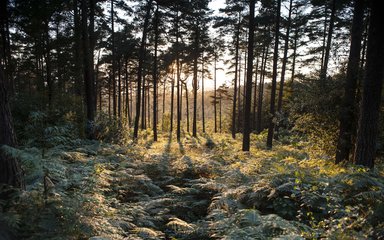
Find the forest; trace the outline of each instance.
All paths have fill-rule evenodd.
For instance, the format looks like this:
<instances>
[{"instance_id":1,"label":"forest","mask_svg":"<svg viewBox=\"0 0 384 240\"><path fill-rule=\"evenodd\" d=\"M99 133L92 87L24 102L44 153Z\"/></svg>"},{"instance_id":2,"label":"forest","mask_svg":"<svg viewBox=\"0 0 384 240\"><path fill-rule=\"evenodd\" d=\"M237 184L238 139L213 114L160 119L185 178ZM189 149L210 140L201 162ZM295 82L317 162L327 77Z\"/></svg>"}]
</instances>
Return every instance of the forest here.
<instances>
[{"instance_id":1,"label":"forest","mask_svg":"<svg viewBox=\"0 0 384 240\"><path fill-rule=\"evenodd\" d=\"M382 98L384 73L384 8L378 0L29 0L0 0L0 240L100 240L167 239L171 240L312 239L384 239L384 107Z\"/></svg>"}]
</instances>

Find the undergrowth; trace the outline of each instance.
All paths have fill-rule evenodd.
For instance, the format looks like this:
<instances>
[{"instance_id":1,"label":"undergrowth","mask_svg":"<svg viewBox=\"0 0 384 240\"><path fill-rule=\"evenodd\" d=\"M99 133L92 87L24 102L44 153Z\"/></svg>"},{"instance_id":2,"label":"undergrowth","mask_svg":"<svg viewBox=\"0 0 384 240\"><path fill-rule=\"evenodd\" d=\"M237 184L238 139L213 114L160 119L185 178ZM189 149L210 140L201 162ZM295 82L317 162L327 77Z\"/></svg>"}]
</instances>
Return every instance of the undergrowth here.
<instances>
[{"instance_id":1,"label":"undergrowth","mask_svg":"<svg viewBox=\"0 0 384 240\"><path fill-rule=\"evenodd\" d=\"M284 144L276 143L272 152L264 147L265 134L252 136L252 150L246 153L241 151L241 142L222 134L205 135L193 138L187 134L180 143L162 134L158 142L153 142L149 132L143 132L144 137L137 142L128 141L123 145L94 141L72 139L69 134L65 140L55 137L50 140L50 145L46 144L44 154L40 146L27 146L20 149L8 148L4 150L21 160L25 175L27 190L22 192L2 187L1 196L7 195L7 201L0 201L0 221L20 239L87 239L98 236L107 239L297 239L379 239L383 237L384 195L384 185L382 163L373 171L350 165L336 166L323 154L317 154L308 150L312 145L308 142L301 142L294 138L284 140ZM52 135L60 133L61 129L51 129Z\"/></svg>"}]
</instances>

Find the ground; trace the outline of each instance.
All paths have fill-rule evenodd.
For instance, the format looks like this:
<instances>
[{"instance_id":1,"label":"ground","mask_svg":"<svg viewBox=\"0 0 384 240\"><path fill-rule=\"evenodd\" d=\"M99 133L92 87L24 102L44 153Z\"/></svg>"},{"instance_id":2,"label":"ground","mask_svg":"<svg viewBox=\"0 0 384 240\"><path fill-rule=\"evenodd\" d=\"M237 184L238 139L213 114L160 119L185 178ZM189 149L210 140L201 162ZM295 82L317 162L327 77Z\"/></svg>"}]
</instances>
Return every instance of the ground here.
<instances>
[{"instance_id":1,"label":"ground","mask_svg":"<svg viewBox=\"0 0 384 240\"><path fill-rule=\"evenodd\" d=\"M43 150L36 148L8 149L9 153L22 161L26 176L27 190L22 192L7 191L13 201L0 203L4 213L0 220L13 229L20 239L219 239L313 239L321 237L339 239L362 239L383 237L383 202L384 190L383 169L380 165L373 171L348 165L344 166L335 166L327 155L310 152L311 144L293 139L277 141L271 151L264 148L265 134L252 136L252 147L250 152L241 152L241 138L234 140L225 134L204 134L195 139L188 135L179 142L162 133L158 142L153 142L150 134L144 130L138 142L119 145L87 140L72 140Z\"/></svg>"}]
</instances>

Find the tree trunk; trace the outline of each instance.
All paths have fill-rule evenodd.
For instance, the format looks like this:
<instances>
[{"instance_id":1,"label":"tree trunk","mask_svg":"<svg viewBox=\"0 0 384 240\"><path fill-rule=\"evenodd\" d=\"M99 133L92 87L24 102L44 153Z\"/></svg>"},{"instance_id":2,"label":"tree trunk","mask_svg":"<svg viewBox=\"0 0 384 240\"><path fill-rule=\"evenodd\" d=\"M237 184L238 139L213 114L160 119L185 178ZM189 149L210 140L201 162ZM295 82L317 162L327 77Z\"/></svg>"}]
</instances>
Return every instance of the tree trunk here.
<instances>
[{"instance_id":1,"label":"tree trunk","mask_svg":"<svg viewBox=\"0 0 384 240\"><path fill-rule=\"evenodd\" d=\"M251 124L250 113L251 109L252 89L252 79L253 61L254 55L253 57L254 35L254 20L255 4L255 0L250 0L250 13L249 22L248 45L248 55L247 60L248 58L247 67L247 76L245 89L246 89L245 99L244 114L243 139L242 151L249 151L250 147L250 140Z\"/></svg>"},{"instance_id":2,"label":"tree trunk","mask_svg":"<svg viewBox=\"0 0 384 240\"><path fill-rule=\"evenodd\" d=\"M202 108L202 130L204 134L205 132L205 109L204 92L204 54L202 54L202 80L201 78L202 84L201 94L202 100L201 104Z\"/></svg>"},{"instance_id":3,"label":"tree trunk","mask_svg":"<svg viewBox=\"0 0 384 240\"><path fill-rule=\"evenodd\" d=\"M320 79L322 84L324 84L326 80L327 75L328 65L330 53L331 46L333 33L336 11L336 0L332 0L331 5L331 13L330 20L327 37L327 42L324 56L324 60L323 65L321 70Z\"/></svg>"},{"instance_id":4,"label":"tree trunk","mask_svg":"<svg viewBox=\"0 0 384 240\"><path fill-rule=\"evenodd\" d=\"M217 56L215 52L214 65L214 132L217 133L217 91L216 93L217 85Z\"/></svg>"},{"instance_id":5,"label":"tree trunk","mask_svg":"<svg viewBox=\"0 0 384 240\"><path fill-rule=\"evenodd\" d=\"M257 56L255 69L255 73L254 90L253 105L253 109L252 113L253 117L252 118L253 126L253 130L256 130L256 125L257 113L256 108L257 110L257 84L258 76L259 60L259 56Z\"/></svg>"},{"instance_id":6,"label":"tree trunk","mask_svg":"<svg viewBox=\"0 0 384 240\"><path fill-rule=\"evenodd\" d=\"M293 84L295 76L296 59L297 53L297 43L299 35L299 29L298 26L295 30L294 40L293 49L292 65L291 74L291 85L293 88Z\"/></svg>"},{"instance_id":7,"label":"tree trunk","mask_svg":"<svg viewBox=\"0 0 384 240\"><path fill-rule=\"evenodd\" d=\"M170 109L171 107L170 112L170 134L172 134L173 130L173 126L174 110L174 95L175 79L176 75L174 73L173 76L171 84L171 104Z\"/></svg>"},{"instance_id":8,"label":"tree trunk","mask_svg":"<svg viewBox=\"0 0 384 240\"><path fill-rule=\"evenodd\" d=\"M88 1L82 1L82 33L83 37L82 39L83 45L82 43L84 53L83 56L83 64L85 92L85 100L87 108L87 118L86 133L89 139L94 139L93 132L93 124L95 116L94 101L94 82L92 78L93 74L92 75L93 67L93 51L90 47L89 29L87 26L88 13L88 9L94 7L90 3L88 7Z\"/></svg>"},{"instance_id":9,"label":"tree trunk","mask_svg":"<svg viewBox=\"0 0 384 240\"><path fill-rule=\"evenodd\" d=\"M257 116L256 124L257 128L257 133L260 134L262 130L262 113L264 89L264 83L266 67L266 63L268 59L269 44L268 42L263 51L262 63L261 70L261 74L259 82L259 92L258 97Z\"/></svg>"},{"instance_id":10,"label":"tree trunk","mask_svg":"<svg viewBox=\"0 0 384 240\"><path fill-rule=\"evenodd\" d=\"M268 132L267 141L267 148L271 149L272 148L272 144L274 132L276 114L275 111L275 106L276 88L277 70L278 54L279 32L280 18L281 0L277 0L277 9L275 19L275 39L274 48L273 63L272 84L271 89L270 110L270 115Z\"/></svg>"},{"instance_id":11,"label":"tree trunk","mask_svg":"<svg viewBox=\"0 0 384 240\"><path fill-rule=\"evenodd\" d=\"M148 0L147 2L145 20L144 18L144 23L141 42L140 46L139 55L139 61L137 75L137 85L136 106L136 113L134 127L134 132L133 137L135 140L138 138L138 134L140 115L140 111L141 107L140 103L141 97L141 92L142 74L144 62L145 54L145 46L147 35L150 12L153 0Z\"/></svg>"},{"instance_id":12,"label":"tree trunk","mask_svg":"<svg viewBox=\"0 0 384 240\"><path fill-rule=\"evenodd\" d=\"M376 149L378 129L378 122L380 109L382 86L384 74L384 36L381 31L383 21L384 23L383 6L381 1L376 0L371 2L371 10L369 31L368 33L367 58L362 100L360 111L360 115L355 152L355 163L361 165L373 168L376 154Z\"/></svg>"},{"instance_id":13,"label":"tree trunk","mask_svg":"<svg viewBox=\"0 0 384 240\"><path fill-rule=\"evenodd\" d=\"M197 22L196 24L194 45L194 53L193 72L193 99L193 122L192 131L193 137L197 137L197 86L198 82L197 79L198 67L199 47L199 23Z\"/></svg>"},{"instance_id":14,"label":"tree trunk","mask_svg":"<svg viewBox=\"0 0 384 240\"><path fill-rule=\"evenodd\" d=\"M280 82L278 99L277 112L279 113L279 117L281 117L282 113L282 105L284 88L285 78L286 65L287 61L288 50L289 46L288 47L291 22L292 4L293 0L290 0L288 13L287 26L285 40L284 45L284 49L282 65ZM276 125L276 130L275 139L278 139L279 133L279 124Z\"/></svg>"},{"instance_id":15,"label":"tree trunk","mask_svg":"<svg viewBox=\"0 0 384 240\"><path fill-rule=\"evenodd\" d=\"M159 9L158 4L156 4L156 8L154 24L154 31L155 38L154 55L153 76L153 140L157 142L157 93L158 71L157 66L158 62L157 55L158 47L159 31L158 27L159 19Z\"/></svg>"},{"instance_id":16,"label":"tree trunk","mask_svg":"<svg viewBox=\"0 0 384 240\"><path fill-rule=\"evenodd\" d=\"M120 57L117 62L118 64L118 89L117 98L118 96L117 109L118 117L121 118L122 101L121 94L122 90L121 75L121 57Z\"/></svg>"},{"instance_id":17,"label":"tree trunk","mask_svg":"<svg viewBox=\"0 0 384 240\"><path fill-rule=\"evenodd\" d=\"M15 133L13 127L12 115L9 104L9 100L6 86L7 84L6 76L3 72L3 67L0 63L0 183L8 184L20 188L25 188L22 175L22 172L19 161L15 158L6 153L2 146L7 145L12 147L16 147L16 140Z\"/></svg>"},{"instance_id":18,"label":"tree trunk","mask_svg":"<svg viewBox=\"0 0 384 240\"><path fill-rule=\"evenodd\" d=\"M237 95L237 91L238 71L239 50L240 34L240 29L241 19L241 15L239 12L239 17L237 27L236 36L235 55L235 67L234 86L233 104L232 111L232 124L231 128L232 138L235 139L236 137L236 113Z\"/></svg>"},{"instance_id":19,"label":"tree trunk","mask_svg":"<svg viewBox=\"0 0 384 240\"><path fill-rule=\"evenodd\" d=\"M176 15L176 67L177 73L176 71L177 83L177 129L176 133L177 137L177 141L180 142L181 129L181 103L180 88L181 88L180 83L180 68L179 49L179 21L178 10L176 13L177 17Z\"/></svg>"},{"instance_id":20,"label":"tree trunk","mask_svg":"<svg viewBox=\"0 0 384 240\"><path fill-rule=\"evenodd\" d=\"M351 43L347 71L347 75L344 90L343 102L340 114L339 136L336 154L336 163L339 163L344 160L348 161L351 149L351 141L354 129L355 115L355 101L356 97L357 83L359 76L359 64L363 27L364 11L364 0L355 0L354 7L354 14L351 33Z\"/></svg>"}]
</instances>

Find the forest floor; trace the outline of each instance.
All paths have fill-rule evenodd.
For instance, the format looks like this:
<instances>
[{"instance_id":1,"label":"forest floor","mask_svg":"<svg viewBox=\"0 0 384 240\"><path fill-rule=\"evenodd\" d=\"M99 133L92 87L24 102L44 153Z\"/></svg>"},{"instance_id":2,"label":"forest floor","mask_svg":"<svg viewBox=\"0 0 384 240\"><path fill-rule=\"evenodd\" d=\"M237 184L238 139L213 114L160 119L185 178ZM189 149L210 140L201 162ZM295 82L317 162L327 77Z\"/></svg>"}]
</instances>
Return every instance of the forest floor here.
<instances>
[{"instance_id":1,"label":"forest floor","mask_svg":"<svg viewBox=\"0 0 384 240\"><path fill-rule=\"evenodd\" d=\"M253 135L251 152L241 152L241 140L232 140L228 134L202 135L195 139L187 135L180 143L162 134L158 142L153 142L150 135L145 136L136 143L131 143L124 146L109 144L97 141L76 140L47 149L43 152L38 148L9 149L10 153L22 161L26 176L27 190L14 195L12 201L0 203L3 210L0 220L6 223L18 233L18 239L200 239L313 239L322 238L345 239L362 239L383 237L384 195L384 169L382 163L373 171L352 166L335 166L327 156L311 152L311 143L299 141L276 142L272 150L267 150L264 145L265 135Z\"/></svg>"}]
</instances>

